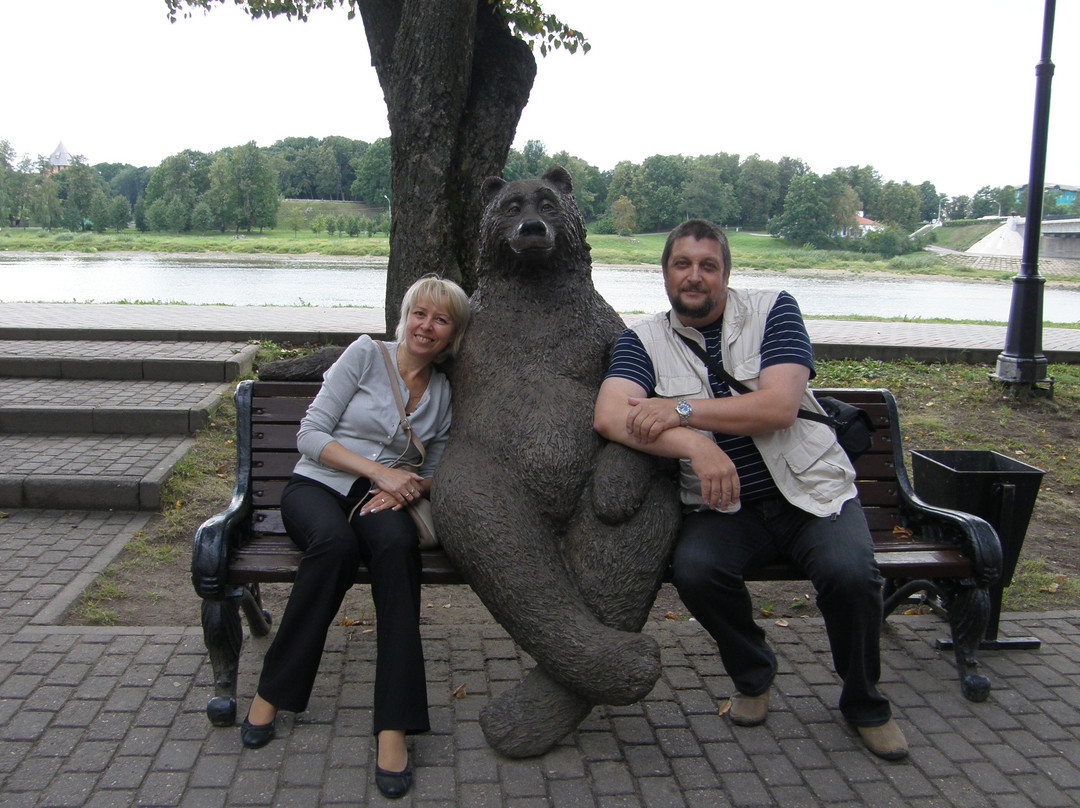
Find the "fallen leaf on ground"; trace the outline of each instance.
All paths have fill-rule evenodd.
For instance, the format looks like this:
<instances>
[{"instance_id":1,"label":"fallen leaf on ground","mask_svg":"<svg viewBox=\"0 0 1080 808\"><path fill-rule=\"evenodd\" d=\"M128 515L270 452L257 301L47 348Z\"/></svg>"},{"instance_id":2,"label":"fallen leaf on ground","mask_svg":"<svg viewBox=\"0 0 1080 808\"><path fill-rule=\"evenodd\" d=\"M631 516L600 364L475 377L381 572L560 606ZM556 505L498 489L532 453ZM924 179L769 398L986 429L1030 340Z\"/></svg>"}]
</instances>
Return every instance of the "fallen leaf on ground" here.
<instances>
[{"instance_id":1,"label":"fallen leaf on ground","mask_svg":"<svg viewBox=\"0 0 1080 808\"><path fill-rule=\"evenodd\" d=\"M453 697L456 699L464 699L466 696L466 684L461 684L453 693Z\"/></svg>"},{"instance_id":2,"label":"fallen leaf on ground","mask_svg":"<svg viewBox=\"0 0 1080 808\"><path fill-rule=\"evenodd\" d=\"M676 620L678 619L676 615L672 612L668 611L665 615L665 619L670 620Z\"/></svg>"},{"instance_id":3,"label":"fallen leaf on ground","mask_svg":"<svg viewBox=\"0 0 1080 808\"><path fill-rule=\"evenodd\" d=\"M894 525L892 532L894 535L899 536L906 538L911 538L913 535L913 531L905 527L898 525Z\"/></svg>"},{"instance_id":4,"label":"fallen leaf on ground","mask_svg":"<svg viewBox=\"0 0 1080 808\"><path fill-rule=\"evenodd\" d=\"M731 708L731 700L724 700L719 706L718 711L718 715L721 716L725 715Z\"/></svg>"},{"instance_id":5,"label":"fallen leaf on ground","mask_svg":"<svg viewBox=\"0 0 1080 808\"><path fill-rule=\"evenodd\" d=\"M776 620L775 625L779 627L789 627L789 622L785 619L780 619Z\"/></svg>"}]
</instances>

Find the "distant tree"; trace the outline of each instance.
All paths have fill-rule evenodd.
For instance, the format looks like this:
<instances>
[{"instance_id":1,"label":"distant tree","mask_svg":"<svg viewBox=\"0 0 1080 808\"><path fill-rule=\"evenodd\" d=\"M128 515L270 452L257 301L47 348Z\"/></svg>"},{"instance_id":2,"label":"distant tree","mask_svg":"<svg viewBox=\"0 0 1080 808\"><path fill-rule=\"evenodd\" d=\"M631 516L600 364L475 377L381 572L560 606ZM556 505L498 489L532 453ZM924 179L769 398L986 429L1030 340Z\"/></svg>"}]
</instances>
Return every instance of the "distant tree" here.
<instances>
[{"instance_id":1,"label":"distant tree","mask_svg":"<svg viewBox=\"0 0 1080 808\"><path fill-rule=\"evenodd\" d=\"M118 195L110 199L108 214L108 225L118 232L127 229L131 216L132 207L126 196Z\"/></svg>"},{"instance_id":2,"label":"distant tree","mask_svg":"<svg viewBox=\"0 0 1080 808\"><path fill-rule=\"evenodd\" d=\"M736 195L741 212L741 220L744 226L751 228L764 228L768 221L769 214L779 194L779 169L775 162L761 159L756 153L745 159L741 165L739 177L735 187Z\"/></svg>"},{"instance_id":3,"label":"distant tree","mask_svg":"<svg viewBox=\"0 0 1080 808\"><path fill-rule=\"evenodd\" d=\"M349 216L346 222L346 231L350 237L357 237L362 230L360 218L356 216Z\"/></svg>"},{"instance_id":4,"label":"distant tree","mask_svg":"<svg viewBox=\"0 0 1080 808\"><path fill-rule=\"evenodd\" d=\"M95 195L104 193L104 184L93 169L76 155L71 164L58 175L64 184L63 220L66 227L73 230L84 230L85 223L91 219L91 211Z\"/></svg>"},{"instance_id":5,"label":"distant tree","mask_svg":"<svg viewBox=\"0 0 1080 808\"><path fill-rule=\"evenodd\" d=\"M334 236L338 229L338 221L336 216L326 216L324 220L326 231L329 236Z\"/></svg>"},{"instance_id":6,"label":"distant tree","mask_svg":"<svg viewBox=\"0 0 1080 808\"><path fill-rule=\"evenodd\" d=\"M150 168L137 168L126 164L108 181L110 196L122 195L127 198L129 205L133 206L144 191L149 180Z\"/></svg>"},{"instance_id":7,"label":"distant tree","mask_svg":"<svg viewBox=\"0 0 1080 808\"><path fill-rule=\"evenodd\" d=\"M302 211L296 207L289 207L285 217L284 225L287 229L292 230L295 236L297 236L300 228L304 226L304 217Z\"/></svg>"},{"instance_id":8,"label":"distant tree","mask_svg":"<svg viewBox=\"0 0 1080 808\"><path fill-rule=\"evenodd\" d=\"M168 227L167 204L164 199L159 198L147 206L146 213L146 219L149 230L158 232L165 231Z\"/></svg>"},{"instance_id":9,"label":"distant tree","mask_svg":"<svg viewBox=\"0 0 1080 808\"><path fill-rule=\"evenodd\" d=\"M617 234L622 236L629 235L636 232L636 213L634 205L629 198L625 196L621 196L612 204L611 213L614 229Z\"/></svg>"},{"instance_id":10,"label":"distant tree","mask_svg":"<svg viewBox=\"0 0 1080 808\"><path fill-rule=\"evenodd\" d=\"M735 222L739 217L739 208L734 188L731 184L724 182L721 170L714 161L692 160L687 168L687 175L681 190L681 206L689 217L701 218L721 225Z\"/></svg>"},{"instance_id":11,"label":"distant tree","mask_svg":"<svg viewBox=\"0 0 1080 808\"><path fill-rule=\"evenodd\" d=\"M524 178L535 178L540 177L548 165L548 157L545 145L541 142L537 140L528 140L522 151L522 155L524 162Z\"/></svg>"},{"instance_id":12,"label":"distant tree","mask_svg":"<svg viewBox=\"0 0 1080 808\"><path fill-rule=\"evenodd\" d=\"M391 144L389 138L381 138L372 143L360 158L354 160L355 179L350 190L350 197L371 205L384 206L385 202L384 196L390 196L391 182Z\"/></svg>"},{"instance_id":13,"label":"distant tree","mask_svg":"<svg viewBox=\"0 0 1080 808\"><path fill-rule=\"evenodd\" d=\"M144 197L140 197L134 206L133 213L134 222L136 229L140 232L147 232L150 228L147 217L147 205Z\"/></svg>"},{"instance_id":14,"label":"distant tree","mask_svg":"<svg viewBox=\"0 0 1080 808\"><path fill-rule=\"evenodd\" d=\"M779 187L777 198L770 213L770 217L778 215L782 212L788 189L792 180L809 172L809 167L800 159L783 156L777 164Z\"/></svg>"},{"instance_id":15,"label":"distant tree","mask_svg":"<svg viewBox=\"0 0 1080 808\"><path fill-rule=\"evenodd\" d=\"M191 208L184 204L183 200L179 197L174 197L171 201L167 203L165 210L165 216L166 226L168 230L178 233L183 232L189 229L190 223Z\"/></svg>"},{"instance_id":16,"label":"distant tree","mask_svg":"<svg viewBox=\"0 0 1080 808\"><path fill-rule=\"evenodd\" d=\"M91 228L98 233L105 233L111 227L111 219L110 215L109 202L104 192L100 190L94 194L91 203L89 216Z\"/></svg>"},{"instance_id":17,"label":"distant tree","mask_svg":"<svg viewBox=\"0 0 1080 808\"><path fill-rule=\"evenodd\" d=\"M877 220L887 224L894 224L907 231L911 232L915 230L919 221L920 199L918 188L906 182L900 183L889 181L883 185L878 196L877 209Z\"/></svg>"},{"instance_id":18,"label":"distant tree","mask_svg":"<svg viewBox=\"0 0 1080 808\"><path fill-rule=\"evenodd\" d=\"M30 204L31 218L38 226L50 229L61 226L62 218L62 205L59 195L58 183L52 175L43 171L38 177L37 183L32 188L30 194Z\"/></svg>"},{"instance_id":19,"label":"distant tree","mask_svg":"<svg viewBox=\"0 0 1080 808\"><path fill-rule=\"evenodd\" d=\"M316 152L316 161L317 169L315 190L318 198L325 199L344 200L344 193L345 189L342 183L342 173L333 149L325 144L320 146Z\"/></svg>"},{"instance_id":20,"label":"distant tree","mask_svg":"<svg viewBox=\"0 0 1080 808\"><path fill-rule=\"evenodd\" d=\"M998 215L999 207L996 195L992 189L988 186L983 186L977 191L972 199L972 205L971 210L973 218L979 218L991 215Z\"/></svg>"},{"instance_id":21,"label":"distant tree","mask_svg":"<svg viewBox=\"0 0 1080 808\"><path fill-rule=\"evenodd\" d=\"M860 209L860 201L855 191L836 173L832 173L821 178L819 186L825 198L828 209L828 234L833 237L854 232L856 225L856 218Z\"/></svg>"},{"instance_id":22,"label":"distant tree","mask_svg":"<svg viewBox=\"0 0 1080 808\"><path fill-rule=\"evenodd\" d=\"M526 177L526 163L523 153L515 149L511 148L501 174L502 178L508 182L517 181Z\"/></svg>"},{"instance_id":23,"label":"distant tree","mask_svg":"<svg viewBox=\"0 0 1080 808\"><path fill-rule=\"evenodd\" d=\"M206 197L216 221L222 229L233 227L238 231L243 229L250 233L253 228L273 227L276 223L278 205L277 176L268 157L252 141L241 146L221 151L215 158L211 170L211 187Z\"/></svg>"},{"instance_id":24,"label":"distant tree","mask_svg":"<svg viewBox=\"0 0 1080 808\"><path fill-rule=\"evenodd\" d=\"M801 244L825 247L830 243L832 226L827 197L821 186L821 178L812 172L807 172L791 179L781 215L770 222L769 232Z\"/></svg>"},{"instance_id":25,"label":"distant tree","mask_svg":"<svg viewBox=\"0 0 1080 808\"><path fill-rule=\"evenodd\" d=\"M613 170L608 186L608 198L616 200L624 196L633 202L637 197L640 202L639 193L641 167L630 161L619 161Z\"/></svg>"},{"instance_id":26,"label":"distant tree","mask_svg":"<svg viewBox=\"0 0 1080 808\"><path fill-rule=\"evenodd\" d=\"M947 217L951 220L962 220L970 218L971 214L971 198L966 195L952 197L947 204Z\"/></svg>"},{"instance_id":27,"label":"distant tree","mask_svg":"<svg viewBox=\"0 0 1080 808\"><path fill-rule=\"evenodd\" d=\"M918 186L919 202L919 220L923 222L930 222L938 217L939 207L939 200L937 191L933 183L925 181Z\"/></svg>"},{"instance_id":28,"label":"distant tree","mask_svg":"<svg viewBox=\"0 0 1080 808\"><path fill-rule=\"evenodd\" d=\"M1018 196L1017 189L1013 186L1007 185L993 190L995 199L997 202L1002 215L1011 215L1021 210L1018 206L1017 200Z\"/></svg>"},{"instance_id":29,"label":"distant tree","mask_svg":"<svg viewBox=\"0 0 1080 808\"><path fill-rule=\"evenodd\" d=\"M310 226L313 232L317 235L321 234L324 229L326 229L326 219L320 215L316 215L311 221Z\"/></svg>"},{"instance_id":30,"label":"distant tree","mask_svg":"<svg viewBox=\"0 0 1080 808\"><path fill-rule=\"evenodd\" d=\"M875 219L882 218L878 209L878 200L882 186L882 179L879 173L871 166L851 166L844 168L837 168L834 172L855 191L860 200L860 208L868 218Z\"/></svg>"},{"instance_id":31,"label":"distant tree","mask_svg":"<svg viewBox=\"0 0 1080 808\"><path fill-rule=\"evenodd\" d=\"M192 212L191 221L191 230L200 233L206 232L214 227L214 217L211 208L206 199L201 199L195 206Z\"/></svg>"}]
</instances>

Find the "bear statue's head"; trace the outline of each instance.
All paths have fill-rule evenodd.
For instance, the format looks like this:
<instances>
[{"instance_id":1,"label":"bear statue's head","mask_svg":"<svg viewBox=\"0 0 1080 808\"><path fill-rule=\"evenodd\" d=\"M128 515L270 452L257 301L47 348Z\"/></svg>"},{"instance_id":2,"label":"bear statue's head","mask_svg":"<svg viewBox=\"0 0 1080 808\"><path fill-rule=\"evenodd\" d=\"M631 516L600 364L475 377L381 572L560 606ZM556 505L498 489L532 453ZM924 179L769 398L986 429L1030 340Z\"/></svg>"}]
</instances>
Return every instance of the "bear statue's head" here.
<instances>
[{"instance_id":1,"label":"bear statue's head","mask_svg":"<svg viewBox=\"0 0 1080 808\"><path fill-rule=\"evenodd\" d=\"M488 178L481 187L484 210L481 227L480 270L495 267L505 271L541 265L565 264L566 268L589 267L589 248L585 240L585 225L574 199L571 177L564 168L556 166L548 170L541 178L509 182L497 177Z\"/></svg>"}]
</instances>

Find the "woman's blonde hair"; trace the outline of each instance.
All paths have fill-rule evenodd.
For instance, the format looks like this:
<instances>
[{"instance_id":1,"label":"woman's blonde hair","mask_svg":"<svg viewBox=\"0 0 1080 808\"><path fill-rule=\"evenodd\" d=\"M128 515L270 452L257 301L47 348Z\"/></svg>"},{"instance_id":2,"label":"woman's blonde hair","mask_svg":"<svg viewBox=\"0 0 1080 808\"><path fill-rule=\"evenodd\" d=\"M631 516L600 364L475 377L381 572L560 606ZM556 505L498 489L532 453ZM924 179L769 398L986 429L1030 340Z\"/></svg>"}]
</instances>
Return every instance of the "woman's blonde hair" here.
<instances>
[{"instance_id":1,"label":"woman's blonde hair","mask_svg":"<svg viewBox=\"0 0 1080 808\"><path fill-rule=\"evenodd\" d=\"M429 273L412 284L403 296L396 334L397 342L404 342L409 312L423 299L436 306L447 310L454 324L454 334L449 347L439 355L435 361L440 362L454 356L459 348L471 315L468 297L462 288L452 281Z\"/></svg>"}]
</instances>

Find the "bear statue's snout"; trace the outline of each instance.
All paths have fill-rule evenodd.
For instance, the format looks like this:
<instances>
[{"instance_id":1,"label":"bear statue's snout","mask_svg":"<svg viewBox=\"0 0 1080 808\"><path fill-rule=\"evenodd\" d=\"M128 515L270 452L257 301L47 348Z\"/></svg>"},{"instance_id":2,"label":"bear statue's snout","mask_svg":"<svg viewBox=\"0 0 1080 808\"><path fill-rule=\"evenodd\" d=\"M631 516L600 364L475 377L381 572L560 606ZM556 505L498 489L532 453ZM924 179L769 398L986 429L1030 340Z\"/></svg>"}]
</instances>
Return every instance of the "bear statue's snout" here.
<instances>
[{"instance_id":1,"label":"bear statue's snout","mask_svg":"<svg viewBox=\"0 0 1080 808\"><path fill-rule=\"evenodd\" d=\"M548 229L546 224L542 220L536 219L529 219L522 222L518 228L518 236L523 237L542 237L546 235Z\"/></svg>"},{"instance_id":2,"label":"bear statue's snout","mask_svg":"<svg viewBox=\"0 0 1080 808\"><path fill-rule=\"evenodd\" d=\"M521 221L514 230L508 244L514 252L520 256L539 260L549 254L554 247L555 239L553 230L544 220L537 218L526 218Z\"/></svg>"}]
</instances>

